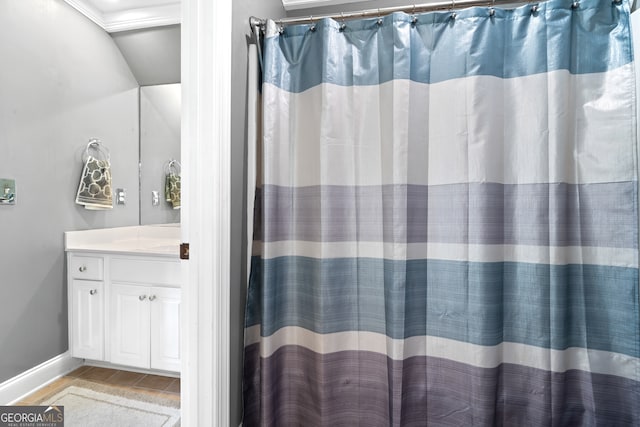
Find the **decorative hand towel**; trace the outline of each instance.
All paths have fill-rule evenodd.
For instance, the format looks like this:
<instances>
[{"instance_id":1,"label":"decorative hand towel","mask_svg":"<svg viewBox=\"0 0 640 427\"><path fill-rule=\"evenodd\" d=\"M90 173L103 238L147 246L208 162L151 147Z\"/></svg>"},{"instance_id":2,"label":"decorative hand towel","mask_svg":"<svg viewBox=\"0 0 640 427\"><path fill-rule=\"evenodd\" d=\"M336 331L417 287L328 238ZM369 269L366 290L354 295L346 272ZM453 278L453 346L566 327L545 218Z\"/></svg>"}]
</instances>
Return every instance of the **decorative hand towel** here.
<instances>
[{"instance_id":1,"label":"decorative hand towel","mask_svg":"<svg viewBox=\"0 0 640 427\"><path fill-rule=\"evenodd\" d=\"M108 153L98 140L91 140L87 146L86 155L88 156L83 169L76 197L76 203L82 205L87 209L94 210L113 209L113 204L111 186L111 179L110 162ZM101 160L88 154L90 148L94 148L106 158Z\"/></svg>"},{"instance_id":2,"label":"decorative hand towel","mask_svg":"<svg viewBox=\"0 0 640 427\"><path fill-rule=\"evenodd\" d=\"M165 200L172 204L173 209L180 209L181 205L181 176L180 178L181 166L177 160L173 159L166 164L165 174L166 172L165 183Z\"/></svg>"},{"instance_id":3,"label":"decorative hand towel","mask_svg":"<svg viewBox=\"0 0 640 427\"><path fill-rule=\"evenodd\" d=\"M173 209L180 209L181 205L181 176L173 172L171 172L166 175L165 184L165 197L166 201L172 204Z\"/></svg>"}]
</instances>

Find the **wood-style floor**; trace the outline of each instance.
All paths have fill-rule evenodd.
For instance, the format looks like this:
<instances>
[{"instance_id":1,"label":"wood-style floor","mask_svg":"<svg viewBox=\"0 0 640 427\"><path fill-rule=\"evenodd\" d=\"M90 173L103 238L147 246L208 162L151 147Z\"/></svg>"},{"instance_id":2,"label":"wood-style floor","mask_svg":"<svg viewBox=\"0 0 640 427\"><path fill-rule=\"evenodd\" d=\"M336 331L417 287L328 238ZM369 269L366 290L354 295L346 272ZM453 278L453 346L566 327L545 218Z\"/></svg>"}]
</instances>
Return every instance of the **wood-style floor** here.
<instances>
[{"instance_id":1,"label":"wood-style floor","mask_svg":"<svg viewBox=\"0 0 640 427\"><path fill-rule=\"evenodd\" d=\"M96 367L87 366L85 365L45 386L41 388L14 404L17 405L32 405L46 396L51 395L68 386L79 379L104 385L116 387L135 392L156 396L180 402L180 379L169 377Z\"/></svg>"}]
</instances>

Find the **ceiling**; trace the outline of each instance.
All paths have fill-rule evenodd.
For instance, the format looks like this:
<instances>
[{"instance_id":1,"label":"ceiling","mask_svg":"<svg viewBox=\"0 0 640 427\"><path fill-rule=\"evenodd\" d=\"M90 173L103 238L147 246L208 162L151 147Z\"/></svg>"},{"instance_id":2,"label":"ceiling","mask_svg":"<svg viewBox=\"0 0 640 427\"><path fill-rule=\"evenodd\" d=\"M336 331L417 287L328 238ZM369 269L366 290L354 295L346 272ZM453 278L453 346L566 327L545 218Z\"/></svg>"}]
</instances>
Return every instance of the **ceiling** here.
<instances>
[{"instance_id":1,"label":"ceiling","mask_svg":"<svg viewBox=\"0 0 640 427\"><path fill-rule=\"evenodd\" d=\"M108 32L114 32L175 24L179 24L181 15L180 0L64 0L69 4Z\"/></svg>"}]
</instances>

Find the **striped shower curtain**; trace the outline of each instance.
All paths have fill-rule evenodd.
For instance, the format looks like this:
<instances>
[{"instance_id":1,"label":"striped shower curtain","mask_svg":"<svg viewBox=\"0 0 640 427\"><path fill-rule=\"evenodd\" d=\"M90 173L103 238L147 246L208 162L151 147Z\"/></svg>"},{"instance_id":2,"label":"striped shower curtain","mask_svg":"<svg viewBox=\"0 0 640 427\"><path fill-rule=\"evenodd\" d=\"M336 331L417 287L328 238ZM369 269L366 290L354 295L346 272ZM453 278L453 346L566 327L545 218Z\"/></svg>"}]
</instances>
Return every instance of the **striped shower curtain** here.
<instances>
[{"instance_id":1,"label":"striped shower curtain","mask_svg":"<svg viewBox=\"0 0 640 427\"><path fill-rule=\"evenodd\" d=\"M331 19L280 29L276 22L268 22L264 48L261 161L256 201L253 255L246 315L244 378L244 426L640 426L640 333L638 270L638 213L635 86L628 2L554 0L511 10L480 8L415 15L398 13L379 18L345 22Z\"/></svg>"}]
</instances>

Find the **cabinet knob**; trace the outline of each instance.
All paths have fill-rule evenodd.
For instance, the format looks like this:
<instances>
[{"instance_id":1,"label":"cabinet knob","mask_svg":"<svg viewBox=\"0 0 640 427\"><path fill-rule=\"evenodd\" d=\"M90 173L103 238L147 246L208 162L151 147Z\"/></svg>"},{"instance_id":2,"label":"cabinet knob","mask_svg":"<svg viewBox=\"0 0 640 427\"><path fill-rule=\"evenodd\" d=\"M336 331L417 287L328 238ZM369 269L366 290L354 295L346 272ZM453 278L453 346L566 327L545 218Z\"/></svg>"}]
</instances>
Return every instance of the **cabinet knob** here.
<instances>
[{"instance_id":1,"label":"cabinet knob","mask_svg":"<svg viewBox=\"0 0 640 427\"><path fill-rule=\"evenodd\" d=\"M81 272L85 272L87 269L87 267L83 265L84 266L79 267L79 271Z\"/></svg>"},{"instance_id":2,"label":"cabinet knob","mask_svg":"<svg viewBox=\"0 0 640 427\"><path fill-rule=\"evenodd\" d=\"M89 291L90 295L95 295L97 293L97 289L93 289Z\"/></svg>"},{"instance_id":3,"label":"cabinet knob","mask_svg":"<svg viewBox=\"0 0 640 427\"><path fill-rule=\"evenodd\" d=\"M150 301L154 301L156 298L156 296L154 295L150 296L149 299Z\"/></svg>"},{"instance_id":4,"label":"cabinet knob","mask_svg":"<svg viewBox=\"0 0 640 427\"><path fill-rule=\"evenodd\" d=\"M139 298L140 301L144 301L147 297L146 295L140 295Z\"/></svg>"}]
</instances>

